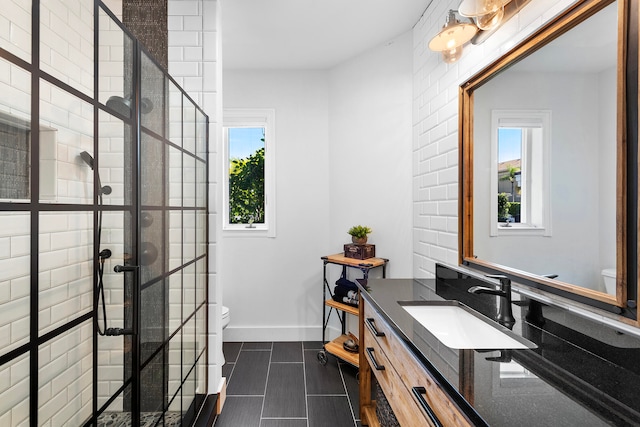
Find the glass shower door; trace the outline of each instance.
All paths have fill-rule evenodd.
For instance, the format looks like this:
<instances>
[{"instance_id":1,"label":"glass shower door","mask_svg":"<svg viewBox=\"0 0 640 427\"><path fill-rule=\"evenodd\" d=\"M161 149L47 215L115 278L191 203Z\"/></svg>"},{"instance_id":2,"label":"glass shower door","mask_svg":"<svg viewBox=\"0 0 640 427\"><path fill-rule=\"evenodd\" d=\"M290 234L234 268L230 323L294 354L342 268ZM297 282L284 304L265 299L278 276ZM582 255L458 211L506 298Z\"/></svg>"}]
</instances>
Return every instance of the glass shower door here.
<instances>
[{"instance_id":1,"label":"glass shower door","mask_svg":"<svg viewBox=\"0 0 640 427\"><path fill-rule=\"evenodd\" d=\"M104 204L103 246L109 244L114 255L106 263L103 276L109 327L121 328L123 335L98 337L99 356L97 409L103 420L130 419L131 426L192 425L206 394L206 366L207 202L206 187L207 165L207 117L202 111L108 12L100 11L100 34L112 48L105 51L116 55L101 55L99 78L110 84L101 86L100 99L105 111L100 111L100 173L105 181L109 178L113 191Z\"/></svg>"}]
</instances>

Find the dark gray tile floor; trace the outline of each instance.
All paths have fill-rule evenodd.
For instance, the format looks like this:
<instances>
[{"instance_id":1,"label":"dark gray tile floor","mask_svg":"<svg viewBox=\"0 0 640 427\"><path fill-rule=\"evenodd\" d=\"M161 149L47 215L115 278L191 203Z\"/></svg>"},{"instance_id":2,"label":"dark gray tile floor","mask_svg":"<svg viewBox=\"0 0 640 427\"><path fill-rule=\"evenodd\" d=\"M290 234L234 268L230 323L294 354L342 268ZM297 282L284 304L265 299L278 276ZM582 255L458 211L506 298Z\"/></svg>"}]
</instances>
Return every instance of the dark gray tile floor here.
<instances>
[{"instance_id":1,"label":"dark gray tile floor","mask_svg":"<svg viewBox=\"0 0 640 427\"><path fill-rule=\"evenodd\" d=\"M222 345L226 363L223 367L223 374L227 379L227 398L222 412L215 422L214 427L359 427L359 403L357 375L358 369L328 354L328 363L323 366L317 361L317 354L322 348L322 342L254 342L248 343L229 342Z\"/></svg>"}]
</instances>

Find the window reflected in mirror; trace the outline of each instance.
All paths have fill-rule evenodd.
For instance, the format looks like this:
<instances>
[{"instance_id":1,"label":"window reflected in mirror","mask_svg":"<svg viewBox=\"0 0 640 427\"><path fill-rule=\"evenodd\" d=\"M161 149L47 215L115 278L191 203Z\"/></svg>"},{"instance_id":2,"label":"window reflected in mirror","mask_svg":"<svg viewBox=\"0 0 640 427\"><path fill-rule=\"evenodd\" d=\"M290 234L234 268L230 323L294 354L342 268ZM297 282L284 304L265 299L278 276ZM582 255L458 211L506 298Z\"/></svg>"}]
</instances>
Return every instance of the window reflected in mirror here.
<instances>
[{"instance_id":1,"label":"window reflected in mirror","mask_svg":"<svg viewBox=\"0 0 640 427\"><path fill-rule=\"evenodd\" d=\"M551 111L493 110L491 115L492 163L492 194L498 195L493 210L492 217L496 219L491 226L491 235L496 236L504 232L519 231L550 236L549 197L550 131Z\"/></svg>"}]
</instances>

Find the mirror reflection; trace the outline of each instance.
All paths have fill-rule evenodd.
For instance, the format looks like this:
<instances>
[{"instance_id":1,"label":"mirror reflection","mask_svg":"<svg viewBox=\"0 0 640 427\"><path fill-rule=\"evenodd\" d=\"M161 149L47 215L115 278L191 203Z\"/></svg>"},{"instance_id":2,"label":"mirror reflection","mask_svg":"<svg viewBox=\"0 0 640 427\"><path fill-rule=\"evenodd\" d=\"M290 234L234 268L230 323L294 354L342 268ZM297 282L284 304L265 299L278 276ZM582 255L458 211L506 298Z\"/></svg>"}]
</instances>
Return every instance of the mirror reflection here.
<instances>
[{"instance_id":1,"label":"mirror reflection","mask_svg":"<svg viewBox=\"0 0 640 427\"><path fill-rule=\"evenodd\" d=\"M617 20L617 6L614 2L528 57L503 71L474 92L473 116L473 253L478 259L540 275L556 275L559 281L615 295L616 226ZM611 279L612 287L605 287L605 278Z\"/></svg>"}]
</instances>

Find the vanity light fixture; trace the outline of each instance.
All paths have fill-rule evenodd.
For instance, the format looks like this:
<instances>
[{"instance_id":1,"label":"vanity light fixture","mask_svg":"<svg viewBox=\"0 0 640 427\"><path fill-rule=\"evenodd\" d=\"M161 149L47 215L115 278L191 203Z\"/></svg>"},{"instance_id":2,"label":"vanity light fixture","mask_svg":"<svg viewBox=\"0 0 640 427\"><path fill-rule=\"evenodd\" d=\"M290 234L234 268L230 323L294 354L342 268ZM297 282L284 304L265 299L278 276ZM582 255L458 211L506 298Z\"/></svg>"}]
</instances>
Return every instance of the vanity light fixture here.
<instances>
[{"instance_id":1,"label":"vanity light fixture","mask_svg":"<svg viewBox=\"0 0 640 427\"><path fill-rule=\"evenodd\" d=\"M470 41L474 45L481 44L503 24L518 13L530 0L462 0L458 10L449 10L445 24L441 30L429 43L429 50L441 52L446 63L454 62L461 58L463 45ZM456 11L462 19L456 19Z\"/></svg>"},{"instance_id":2,"label":"vanity light fixture","mask_svg":"<svg viewBox=\"0 0 640 427\"><path fill-rule=\"evenodd\" d=\"M477 26L480 30L487 31L496 28L502 21L505 13L504 12L505 5L509 3L512 0L463 0L458 9L460 15L466 17L474 19Z\"/></svg>"},{"instance_id":3,"label":"vanity light fixture","mask_svg":"<svg viewBox=\"0 0 640 427\"><path fill-rule=\"evenodd\" d=\"M445 24L439 33L434 36L428 44L430 50L442 52L443 58L445 62L450 63L457 61L462 55L463 45L473 38L477 31L477 27L472 23L461 22L456 18L454 10L449 10Z\"/></svg>"}]
</instances>

